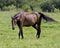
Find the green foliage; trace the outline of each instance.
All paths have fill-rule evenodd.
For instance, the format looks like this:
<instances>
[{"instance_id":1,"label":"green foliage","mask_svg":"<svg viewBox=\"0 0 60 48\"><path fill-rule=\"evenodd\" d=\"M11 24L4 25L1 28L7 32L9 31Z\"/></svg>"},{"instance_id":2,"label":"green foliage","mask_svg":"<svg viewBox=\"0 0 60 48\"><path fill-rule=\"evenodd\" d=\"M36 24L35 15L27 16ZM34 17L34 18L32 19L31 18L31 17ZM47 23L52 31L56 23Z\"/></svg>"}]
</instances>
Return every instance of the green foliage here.
<instances>
[{"instance_id":1,"label":"green foliage","mask_svg":"<svg viewBox=\"0 0 60 48\"><path fill-rule=\"evenodd\" d=\"M42 8L42 11L54 12L54 10L55 8L60 10L60 0L0 0L0 10L4 10L2 9L6 10L3 8L8 8L8 6L12 6L10 5L17 6L14 8L25 10L28 8L28 10L31 10L30 6L32 6L34 10L34 11L38 11L39 10L39 12ZM9 10L11 9L7 9ZM26 7L25 8L25 6L26 6ZM39 9L39 8L40 8L41 9Z\"/></svg>"},{"instance_id":2,"label":"green foliage","mask_svg":"<svg viewBox=\"0 0 60 48\"><path fill-rule=\"evenodd\" d=\"M41 12L43 10L39 7L35 7L34 10L38 12Z\"/></svg>"},{"instance_id":3,"label":"green foliage","mask_svg":"<svg viewBox=\"0 0 60 48\"><path fill-rule=\"evenodd\" d=\"M53 4L54 4L55 8L60 9L60 0L52 0Z\"/></svg>"},{"instance_id":4,"label":"green foliage","mask_svg":"<svg viewBox=\"0 0 60 48\"><path fill-rule=\"evenodd\" d=\"M15 5L17 8L21 8L24 4L25 3L24 0L16 0Z\"/></svg>"},{"instance_id":5,"label":"green foliage","mask_svg":"<svg viewBox=\"0 0 60 48\"><path fill-rule=\"evenodd\" d=\"M30 6L26 4L25 3L23 7L22 5L22 10L27 11L31 11Z\"/></svg>"},{"instance_id":6,"label":"green foliage","mask_svg":"<svg viewBox=\"0 0 60 48\"><path fill-rule=\"evenodd\" d=\"M54 11L55 13L59 13L60 11L60 10L55 8Z\"/></svg>"},{"instance_id":7,"label":"green foliage","mask_svg":"<svg viewBox=\"0 0 60 48\"><path fill-rule=\"evenodd\" d=\"M10 6L6 7L8 6L4 6L2 10L5 11L16 10L16 7L13 5Z\"/></svg>"},{"instance_id":8,"label":"green foliage","mask_svg":"<svg viewBox=\"0 0 60 48\"><path fill-rule=\"evenodd\" d=\"M53 6L52 2L48 1L41 4L41 6L42 10L46 12L46 11L49 12L54 12L54 4Z\"/></svg>"}]
</instances>

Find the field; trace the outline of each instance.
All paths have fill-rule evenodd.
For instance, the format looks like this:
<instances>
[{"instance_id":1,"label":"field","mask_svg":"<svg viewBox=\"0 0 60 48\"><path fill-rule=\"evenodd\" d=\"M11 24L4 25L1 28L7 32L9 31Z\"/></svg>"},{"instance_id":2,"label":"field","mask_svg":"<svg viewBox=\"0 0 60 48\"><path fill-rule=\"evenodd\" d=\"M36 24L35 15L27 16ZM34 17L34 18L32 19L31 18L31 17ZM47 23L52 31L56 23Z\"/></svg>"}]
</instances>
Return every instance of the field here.
<instances>
[{"instance_id":1,"label":"field","mask_svg":"<svg viewBox=\"0 0 60 48\"><path fill-rule=\"evenodd\" d=\"M24 30L23 34L24 32L24 39L18 39L18 32L19 30L17 26L16 26L15 30L12 30L11 25L11 15L12 17L15 13L16 15L16 12L0 12L0 48L60 48L60 13L43 13L51 17L57 21L58 22L48 22L46 23L42 22L41 27L41 36L38 40L35 35L36 35L36 30L34 28L30 27L23 27L23 32Z\"/></svg>"}]
</instances>

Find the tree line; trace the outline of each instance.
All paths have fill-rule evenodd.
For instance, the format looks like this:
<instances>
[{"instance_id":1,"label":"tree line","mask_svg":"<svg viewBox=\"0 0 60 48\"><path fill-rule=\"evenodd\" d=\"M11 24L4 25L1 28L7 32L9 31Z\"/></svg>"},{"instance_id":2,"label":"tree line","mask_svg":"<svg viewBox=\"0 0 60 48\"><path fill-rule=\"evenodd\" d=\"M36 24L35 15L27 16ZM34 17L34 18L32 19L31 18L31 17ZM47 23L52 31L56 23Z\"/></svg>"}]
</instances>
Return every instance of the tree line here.
<instances>
[{"instance_id":1,"label":"tree line","mask_svg":"<svg viewBox=\"0 0 60 48\"><path fill-rule=\"evenodd\" d=\"M54 12L55 9L59 9L60 11L60 0L0 0L0 9L1 11L8 10L12 10L16 9L27 10L25 11L29 10L40 11L45 11L46 13L46 11L50 12Z\"/></svg>"}]
</instances>

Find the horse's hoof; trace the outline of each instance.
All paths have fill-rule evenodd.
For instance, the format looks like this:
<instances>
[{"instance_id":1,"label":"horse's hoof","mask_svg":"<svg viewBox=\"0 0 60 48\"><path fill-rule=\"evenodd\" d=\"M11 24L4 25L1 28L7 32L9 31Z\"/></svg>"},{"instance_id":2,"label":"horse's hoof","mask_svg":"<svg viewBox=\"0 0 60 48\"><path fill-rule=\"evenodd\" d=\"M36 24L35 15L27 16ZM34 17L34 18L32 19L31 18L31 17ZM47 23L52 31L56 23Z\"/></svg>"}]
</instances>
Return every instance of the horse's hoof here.
<instances>
[{"instance_id":1,"label":"horse's hoof","mask_svg":"<svg viewBox=\"0 0 60 48\"><path fill-rule=\"evenodd\" d=\"M21 38L24 39L24 37Z\"/></svg>"},{"instance_id":2,"label":"horse's hoof","mask_svg":"<svg viewBox=\"0 0 60 48\"><path fill-rule=\"evenodd\" d=\"M39 38L41 37L37 35L36 36L38 40Z\"/></svg>"}]
</instances>

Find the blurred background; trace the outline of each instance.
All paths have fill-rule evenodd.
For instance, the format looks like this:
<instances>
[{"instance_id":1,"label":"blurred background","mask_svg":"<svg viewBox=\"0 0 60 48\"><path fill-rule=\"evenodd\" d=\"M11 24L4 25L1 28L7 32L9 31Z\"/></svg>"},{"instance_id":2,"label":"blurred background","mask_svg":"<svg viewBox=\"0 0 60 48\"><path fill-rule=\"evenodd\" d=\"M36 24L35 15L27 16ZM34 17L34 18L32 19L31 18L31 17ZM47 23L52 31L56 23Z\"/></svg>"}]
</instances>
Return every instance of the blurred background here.
<instances>
[{"instance_id":1,"label":"blurred background","mask_svg":"<svg viewBox=\"0 0 60 48\"><path fill-rule=\"evenodd\" d=\"M60 12L60 0L0 0L0 11L15 11L15 10L19 11L23 10L28 11L32 11L32 10L40 12L42 11L43 12Z\"/></svg>"}]
</instances>

